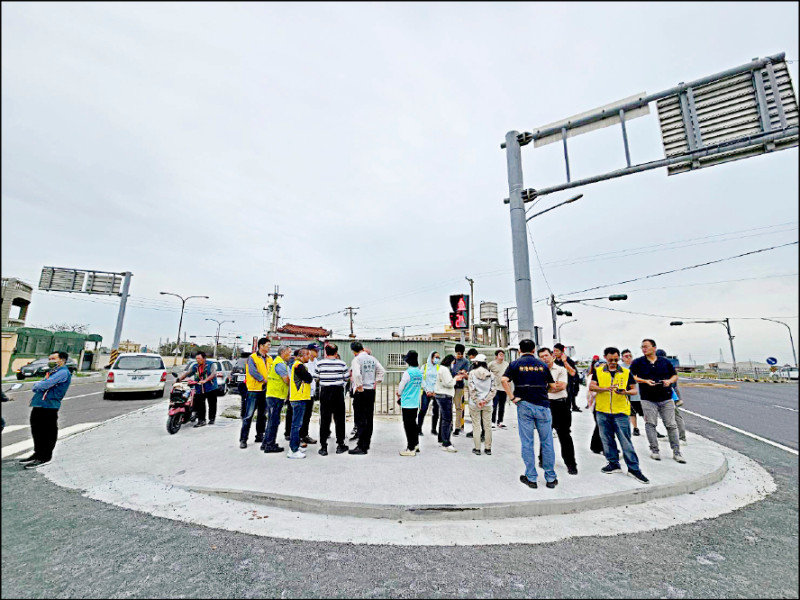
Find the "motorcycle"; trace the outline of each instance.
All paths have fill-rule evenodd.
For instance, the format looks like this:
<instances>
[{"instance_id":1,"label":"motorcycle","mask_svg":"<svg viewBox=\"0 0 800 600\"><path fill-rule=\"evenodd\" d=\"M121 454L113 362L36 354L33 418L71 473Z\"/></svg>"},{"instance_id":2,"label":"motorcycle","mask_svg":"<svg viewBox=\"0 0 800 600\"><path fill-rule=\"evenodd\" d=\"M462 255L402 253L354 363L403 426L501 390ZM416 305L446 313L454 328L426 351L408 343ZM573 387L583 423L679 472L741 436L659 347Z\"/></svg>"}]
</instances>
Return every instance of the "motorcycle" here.
<instances>
[{"instance_id":1,"label":"motorcycle","mask_svg":"<svg viewBox=\"0 0 800 600\"><path fill-rule=\"evenodd\" d=\"M195 394L195 386L198 385L195 381L188 380L184 382L176 382L170 390L168 418L166 427L169 434L174 434L178 432L183 424L195 420L195 416L193 412L193 402Z\"/></svg>"}]
</instances>

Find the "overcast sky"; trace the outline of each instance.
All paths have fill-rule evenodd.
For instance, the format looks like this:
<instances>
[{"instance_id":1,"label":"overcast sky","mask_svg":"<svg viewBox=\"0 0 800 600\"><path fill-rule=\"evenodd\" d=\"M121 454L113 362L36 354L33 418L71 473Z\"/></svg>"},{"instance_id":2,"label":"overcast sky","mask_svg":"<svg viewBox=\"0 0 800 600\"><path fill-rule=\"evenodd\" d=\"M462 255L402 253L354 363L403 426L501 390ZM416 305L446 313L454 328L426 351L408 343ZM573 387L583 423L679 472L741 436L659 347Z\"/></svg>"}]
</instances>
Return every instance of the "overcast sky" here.
<instances>
[{"instance_id":1,"label":"overcast sky","mask_svg":"<svg viewBox=\"0 0 800 600\"><path fill-rule=\"evenodd\" d=\"M356 334L385 337L405 324L407 334L442 330L447 321L449 293L469 292L465 276L474 277L476 301L498 301L502 309L515 305L505 155L499 146L508 130L525 131L643 91L651 93L769 55L786 51L795 91L798 79L798 7L796 3L538 4L2 3L2 274L37 284L42 265L133 272L131 295L122 337L151 345L177 332L179 302L158 292L209 295L209 300L190 300L184 322L188 335L213 335L216 325L205 318L234 319L221 333L249 337L263 332L267 294L280 284L282 313L287 322L325 326L346 335L349 322L344 314L307 319L356 305ZM541 269L531 246L533 298L559 295L798 240L798 155L797 148L676 176L657 170L583 188L584 199L530 221ZM629 293L628 302L596 302L600 306L665 316L652 318L573 304L575 322L563 327L562 336L582 357L598 353L608 344L637 348L642 337L652 337L671 354L704 362L731 358L724 329L717 325L668 326L672 317L783 317L798 335L798 254L796 245L690 271L607 288L588 295ZM36 291L27 323L82 322L111 342L118 300ZM573 179L625 166L619 126L569 139ZM786 328L757 320L733 320L738 360L792 360ZM538 188L565 181L562 145L523 148L525 186ZM650 115L627 123L634 162L663 157L654 104ZM551 337L549 306L535 304L535 322ZM572 195L564 191L541 200L543 209Z\"/></svg>"}]
</instances>

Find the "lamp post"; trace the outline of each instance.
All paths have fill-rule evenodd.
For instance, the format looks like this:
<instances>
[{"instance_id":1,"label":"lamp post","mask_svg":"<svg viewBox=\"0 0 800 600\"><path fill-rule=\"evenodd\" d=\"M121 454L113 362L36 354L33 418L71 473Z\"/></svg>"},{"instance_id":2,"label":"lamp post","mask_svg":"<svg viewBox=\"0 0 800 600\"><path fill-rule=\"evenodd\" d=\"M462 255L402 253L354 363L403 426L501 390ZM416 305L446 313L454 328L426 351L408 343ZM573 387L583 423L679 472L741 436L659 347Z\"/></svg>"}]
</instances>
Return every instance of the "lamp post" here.
<instances>
[{"instance_id":1,"label":"lamp post","mask_svg":"<svg viewBox=\"0 0 800 600\"><path fill-rule=\"evenodd\" d=\"M738 379L738 368L736 360L733 341L735 336L732 335L729 318L726 318L721 320L699 320L686 322L689 324L706 324L715 323L723 325L726 329L728 336L732 358L733 368L734 380ZM685 324L683 321L672 321L669 326L681 326Z\"/></svg>"},{"instance_id":2,"label":"lamp post","mask_svg":"<svg viewBox=\"0 0 800 600\"><path fill-rule=\"evenodd\" d=\"M184 349L181 343L180 338L182 323L182 321L185 305L188 300L192 298L199 298L208 299L208 296L189 296L185 298L179 295L179 294L161 291L160 294L163 295L170 295L178 297L182 301L179 323L177 342L178 346L180 346L181 350L180 356L181 364L183 364L184 353Z\"/></svg>"},{"instance_id":3,"label":"lamp post","mask_svg":"<svg viewBox=\"0 0 800 600\"><path fill-rule=\"evenodd\" d=\"M557 316L566 316L571 317L573 313L568 310L563 310L559 307L564 304L575 303L580 303L586 301L602 300L617 301L627 300L627 294L614 294L609 296L561 301L557 301L552 293L549 302L551 308L551 312L553 332L553 344L558 343L560 339L559 327L557 327Z\"/></svg>"},{"instance_id":4,"label":"lamp post","mask_svg":"<svg viewBox=\"0 0 800 600\"><path fill-rule=\"evenodd\" d=\"M561 341L560 332L562 327L567 324L574 322L575 322L579 319L573 319L563 323L558 326L558 334L557 338L559 343Z\"/></svg>"},{"instance_id":5,"label":"lamp post","mask_svg":"<svg viewBox=\"0 0 800 600\"><path fill-rule=\"evenodd\" d=\"M788 329L795 367L798 367L797 355L796 354L795 347L791 330L790 326L786 323L781 321L776 320L767 318L760 318L763 320L778 323L784 325Z\"/></svg>"},{"instance_id":6,"label":"lamp post","mask_svg":"<svg viewBox=\"0 0 800 600\"><path fill-rule=\"evenodd\" d=\"M211 318L207 318L204 320L209 320L217 323L218 325L216 334L215 338L214 353L214 358L217 359L217 350L220 330L221 324L230 322L231 324L236 322L232 320L225 320L221 321Z\"/></svg>"}]
</instances>

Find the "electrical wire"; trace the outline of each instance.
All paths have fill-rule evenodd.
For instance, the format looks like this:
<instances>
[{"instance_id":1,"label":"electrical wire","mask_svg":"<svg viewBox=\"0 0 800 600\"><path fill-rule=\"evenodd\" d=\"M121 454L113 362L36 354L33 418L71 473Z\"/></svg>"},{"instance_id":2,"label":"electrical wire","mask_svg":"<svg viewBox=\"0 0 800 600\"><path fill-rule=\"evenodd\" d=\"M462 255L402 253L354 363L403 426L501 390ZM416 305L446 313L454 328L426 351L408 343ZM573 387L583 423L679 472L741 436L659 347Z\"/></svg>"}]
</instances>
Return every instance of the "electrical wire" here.
<instances>
[{"instance_id":1,"label":"electrical wire","mask_svg":"<svg viewBox=\"0 0 800 600\"><path fill-rule=\"evenodd\" d=\"M534 241L528 224L526 221L526 228L528 235L528 237L534 250L534 254L535 254L540 271L548 289L552 296L553 292L545 273Z\"/></svg>"},{"instance_id":2,"label":"electrical wire","mask_svg":"<svg viewBox=\"0 0 800 600\"><path fill-rule=\"evenodd\" d=\"M601 285L563 294L562 296L572 295L628 283L641 280L653 278L665 275L689 270L701 267L728 261L734 259L769 251L798 244L798 240L788 243L755 250L728 257L670 270L639 277L610 284Z\"/></svg>"}]
</instances>

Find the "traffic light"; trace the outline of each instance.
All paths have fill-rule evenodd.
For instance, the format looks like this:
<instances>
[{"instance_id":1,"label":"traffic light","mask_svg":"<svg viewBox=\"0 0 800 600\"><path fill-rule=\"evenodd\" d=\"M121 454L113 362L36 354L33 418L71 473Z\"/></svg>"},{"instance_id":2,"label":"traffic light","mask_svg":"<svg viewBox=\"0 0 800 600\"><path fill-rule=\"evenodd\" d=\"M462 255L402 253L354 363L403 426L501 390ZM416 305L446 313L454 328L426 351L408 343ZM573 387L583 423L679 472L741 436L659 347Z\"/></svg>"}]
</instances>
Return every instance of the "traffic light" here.
<instances>
[{"instance_id":1,"label":"traffic light","mask_svg":"<svg viewBox=\"0 0 800 600\"><path fill-rule=\"evenodd\" d=\"M469 329L469 305L470 299L469 295L463 294L456 294L454 295L450 295L450 303L453 312L450 312L450 324L453 329Z\"/></svg>"},{"instance_id":2,"label":"traffic light","mask_svg":"<svg viewBox=\"0 0 800 600\"><path fill-rule=\"evenodd\" d=\"M556 312L557 315L562 316L566 316L570 317L573 315L571 311L559 309Z\"/></svg>"}]
</instances>

